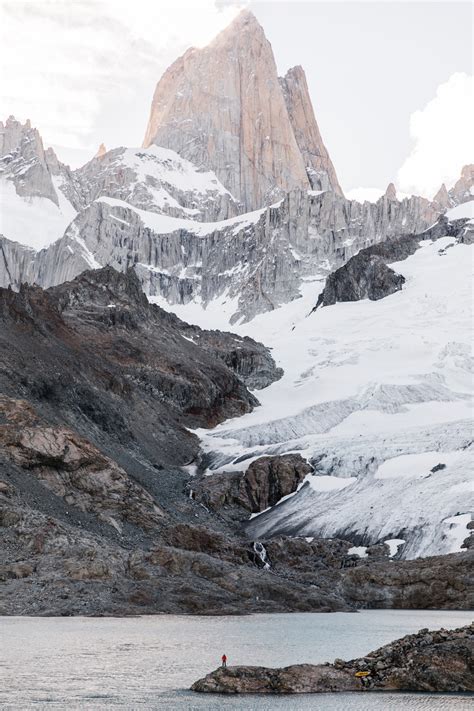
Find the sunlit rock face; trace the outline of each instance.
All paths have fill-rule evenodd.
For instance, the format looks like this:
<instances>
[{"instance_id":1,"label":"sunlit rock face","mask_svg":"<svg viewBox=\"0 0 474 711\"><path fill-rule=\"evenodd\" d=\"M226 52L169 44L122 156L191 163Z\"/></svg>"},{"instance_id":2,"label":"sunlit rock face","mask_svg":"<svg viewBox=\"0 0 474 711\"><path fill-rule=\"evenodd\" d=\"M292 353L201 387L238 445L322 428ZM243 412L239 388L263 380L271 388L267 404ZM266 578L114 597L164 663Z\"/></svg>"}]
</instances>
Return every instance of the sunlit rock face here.
<instances>
[{"instance_id":1,"label":"sunlit rock face","mask_svg":"<svg viewBox=\"0 0 474 711\"><path fill-rule=\"evenodd\" d=\"M294 70L280 83L271 46L255 17L250 12L244 11L204 49L190 49L167 70L157 85L144 142L145 147L154 143L174 150L197 165L214 170L220 180L247 209L255 209L278 198L282 191L312 187L305 168L310 167L316 171L331 169L329 183L340 190L332 165L321 140L301 70Z\"/></svg>"},{"instance_id":2,"label":"sunlit rock face","mask_svg":"<svg viewBox=\"0 0 474 711\"><path fill-rule=\"evenodd\" d=\"M307 85L305 73L301 66L296 66L289 70L284 78L280 78L280 83L295 137L303 158L311 185L314 190L332 190L342 197L343 193L337 178L336 172L322 139L315 116Z\"/></svg>"}]
</instances>

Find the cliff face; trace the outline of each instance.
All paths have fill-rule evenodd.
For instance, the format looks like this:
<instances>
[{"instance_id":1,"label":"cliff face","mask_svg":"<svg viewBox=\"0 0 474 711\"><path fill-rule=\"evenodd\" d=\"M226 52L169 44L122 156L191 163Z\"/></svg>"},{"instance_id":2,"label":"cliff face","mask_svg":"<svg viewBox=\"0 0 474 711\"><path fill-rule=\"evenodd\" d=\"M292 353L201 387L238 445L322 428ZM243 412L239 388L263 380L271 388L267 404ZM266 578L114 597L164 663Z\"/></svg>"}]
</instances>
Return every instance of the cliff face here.
<instances>
[{"instance_id":1,"label":"cliff face","mask_svg":"<svg viewBox=\"0 0 474 711\"><path fill-rule=\"evenodd\" d=\"M314 190L334 190L338 195L343 195L342 189L339 184L335 170L321 136L309 94L305 73L301 66L296 66L288 71L285 77L280 79L280 83L284 96L290 120L297 143L303 158L311 185Z\"/></svg>"},{"instance_id":2,"label":"cliff face","mask_svg":"<svg viewBox=\"0 0 474 711\"><path fill-rule=\"evenodd\" d=\"M153 143L173 149L200 167L213 169L220 180L248 210L261 207L278 198L281 192L311 187L306 170L307 164L318 171L331 168L330 182L340 191L334 171L319 134L305 84L299 72L297 77L291 76L280 84L271 46L254 16L244 10L212 43L203 49L190 49L169 68L158 83L154 96L144 142L145 148Z\"/></svg>"},{"instance_id":3,"label":"cliff face","mask_svg":"<svg viewBox=\"0 0 474 711\"><path fill-rule=\"evenodd\" d=\"M87 271L73 281L62 284L48 291L24 285L19 292L0 289L0 350L4 366L0 380L0 391L10 395L20 394L40 408L42 415L49 415L53 409L59 419L93 437L102 431L110 440L121 431L121 441L139 443L142 451L150 451L163 462L181 463L195 455L199 440L183 428L195 424L202 426L251 410L257 401L247 390L232 368L224 364L226 351L237 351L235 367L239 366L240 346L246 345L246 364L256 364L247 375L251 376L258 366L265 366L268 383L281 375L264 348L250 340L222 334L217 354L212 335L183 323L176 317L147 302L135 273L131 270L123 274L108 267L101 270Z\"/></svg>"},{"instance_id":4,"label":"cliff face","mask_svg":"<svg viewBox=\"0 0 474 711\"><path fill-rule=\"evenodd\" d=\"M115 199L101 198L82 211L67 229L63 238L47 248L32 255L30 250L0 237L0 257L6 266L0 273L4 285L12 284L16 289L23 280L48 287L73 278L83 270L108 265L120 270L134 267L148 295L163 297L171 303L186 303L195 298L206 304L226 293L237 301L233 319L250 319L258 313L271 310L297 297L303 278L321 270L339 267L361 249L402 234L422 232L436 221L439 212L425 199L413 198L399 202L383 197L376 203L360 203L346 200L329 191L312 196L306 191L295 191L288 194L278 205L216 223L205 223L168 217L137 209L129 203Z\"/></svg>"}]
</instances>

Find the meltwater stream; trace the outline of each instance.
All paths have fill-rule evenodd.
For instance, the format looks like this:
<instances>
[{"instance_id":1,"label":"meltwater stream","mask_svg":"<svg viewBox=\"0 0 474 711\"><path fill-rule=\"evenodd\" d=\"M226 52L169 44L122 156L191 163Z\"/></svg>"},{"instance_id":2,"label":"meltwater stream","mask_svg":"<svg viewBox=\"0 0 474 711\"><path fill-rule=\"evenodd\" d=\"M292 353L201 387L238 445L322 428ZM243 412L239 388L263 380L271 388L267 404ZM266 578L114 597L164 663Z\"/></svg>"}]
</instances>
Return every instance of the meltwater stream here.
<instances>
[{"instance_id":1,"label":"meltwater stream","mask_svg":"<svg viewBox=\"0 0 474 711\"><path fill-rule=\"evenodd\" d=\"M252 696L231 697L194 694L188 690L192 682L216 667L223 652L227 653L229 666L241 664L279 666L305 662L318 663L340 657L348 659L362 655L406 634L422 628L459 627L471 621L470 612L377 610L354 613L304 613L223 617L162 616L134 618L0 618L0 708L7 710L50 709L95 711L99 709L153 709L210 711L244 709L259 711L281 710L292 711L320 710L327 711L438 711L463 711L472 708L472 698L461 695L431 695L361 693L288 696L284 697Z\"/></svg>"}]
</instances>

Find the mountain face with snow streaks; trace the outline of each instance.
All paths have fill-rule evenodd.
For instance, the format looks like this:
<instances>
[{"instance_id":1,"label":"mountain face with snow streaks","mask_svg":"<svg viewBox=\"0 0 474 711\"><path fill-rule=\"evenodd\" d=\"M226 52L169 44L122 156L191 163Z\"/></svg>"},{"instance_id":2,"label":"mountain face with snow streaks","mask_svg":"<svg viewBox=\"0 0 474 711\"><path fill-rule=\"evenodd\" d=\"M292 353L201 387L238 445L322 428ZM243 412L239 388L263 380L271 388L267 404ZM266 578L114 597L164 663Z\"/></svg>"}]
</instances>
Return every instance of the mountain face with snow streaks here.
<instances>
[{"instance_id":1,"label":"mountain face with snow streaks","mask_svg":"<svg viewBox=\"0 0 474 711\"><path fill-rule=\"evenodd\" d=\"M473 182L472 166L465 166L461 178L447 196L441 191L434 202L415 196L398 201L393 186L375 203L346 200L318 128L302 67L295 67L279 80L271 47L254 15L245 11L204 50L190 50L165 72L156 89L144 149L118 148L107 151L103 145L94 158L84 166L71 172L50 150L44 151L38 134L30 127L9 119L4 137L6 169L1 175L0 285L18 288L23 281L34 282L46 288L73 278L86 269L110 265L119 270L134 267L149 297L178 306L192 302L206 307L218 302L232 308L231 322L245 321L297 298L305 281L326 275L366 247L401 235L418 234L431 227L447 208L471 197ZM26 150L43 178L23 183L19 194L15 176L27 168ZM11 155L19 157L19 169L13 169Z\"/></svg>"}]
</instances>

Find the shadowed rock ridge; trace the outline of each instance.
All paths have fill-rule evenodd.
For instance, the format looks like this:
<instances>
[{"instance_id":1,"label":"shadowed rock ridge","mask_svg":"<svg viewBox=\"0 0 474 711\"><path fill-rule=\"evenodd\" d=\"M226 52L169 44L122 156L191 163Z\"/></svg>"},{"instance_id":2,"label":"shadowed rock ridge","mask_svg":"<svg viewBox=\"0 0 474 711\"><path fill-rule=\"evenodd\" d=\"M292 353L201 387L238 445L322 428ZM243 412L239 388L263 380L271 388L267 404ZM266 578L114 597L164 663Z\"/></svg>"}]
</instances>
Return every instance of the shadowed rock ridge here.
<instances>
[{"instance_id":1,"label":"shadowed rock ridge","mask_svg":"<svg viewBox=\"0 0 474 711\"><path fill-rule=\"evenodd\" d=\"M366 298L373 300L381 299L401 289L405 281L404 277L393 270L385 264L382 258L363 251L353 257L343 266L328 276L324 289L320 295L315 308L332 305L338 302L356 301Z\"/></svg>"},{"instance_id":2,"label":"shadowed rock ridge","mask_svg":"<svg viewBox=\"0 0 474 711\"><path fill-rule=\"evenodd\" d=\"M363 249L327 277L324 289L320 294L313 311L319 307L333 305L338 302L358 301L362 299L379 300L402 289L405 279L403 275L396 273L386 263L402 261L416 252L420 247L420 239L435 241L442 237L452 237L461 243L470 243L473 239L473 228L471 222L467 217L450 221L442 214L433 226L418 235L404 235L392 240L386 240Z\"/></svg>"},{"instance_id":3,"label":"shadowed rock ridge","mask_svg":"<svg viewBox=\"0 0 474 711\"><path fill-rule=\"evenodd\" d=\"M0 376L0 385L5 394L30 400L47 416L80 428L89 436L92 431L98 440L105 436L139 446L154 462L184 464L197 454L199 440L185 428L192 426L209 426L225 418L248 412L258 402L243 384L246 377L254 388L260 379L256 374L260 366L265 373L262 385L281 375L266 349L249 339L203 331L185 324L176 317L149 303L133 270L121 274L108 266L100 270L85 272L72 281L44 291L38 287L23 285L18 293L11 290L0 290L0 316L2 323L0 346L5 365ZM244 373L241 379L234 373L232 366Z\"/></svg>"}]
</instances>

